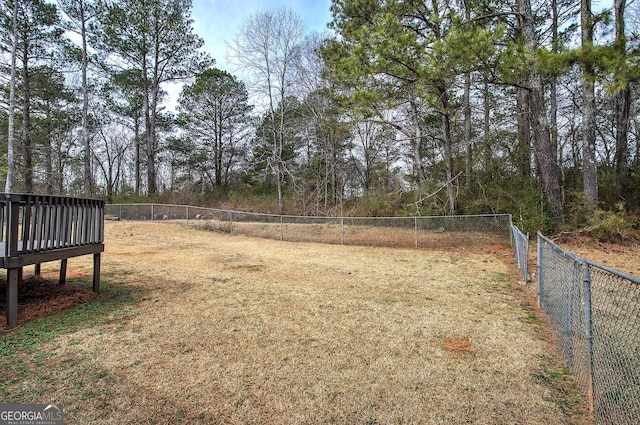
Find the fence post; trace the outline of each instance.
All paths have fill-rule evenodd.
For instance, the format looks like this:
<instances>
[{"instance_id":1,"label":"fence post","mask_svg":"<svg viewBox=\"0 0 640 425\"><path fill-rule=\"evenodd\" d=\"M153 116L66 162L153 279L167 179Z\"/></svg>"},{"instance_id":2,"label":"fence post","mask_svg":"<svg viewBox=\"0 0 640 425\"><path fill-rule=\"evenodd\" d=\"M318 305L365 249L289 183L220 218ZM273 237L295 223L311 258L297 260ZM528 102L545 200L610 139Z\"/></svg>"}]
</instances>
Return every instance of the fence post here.
<instances>
[{"instance_id":1,"label":"fence post","mask_svg":"<svg viewBox=\"0 0 640 425\"><path fill-rule=\"evenodd\" d=\"M345 240L344 223L344 218L345 217L341 216L341 244L343 245L345 244Z\"/></svg>"},{"instance_id":2,"label":"fence post","mask_svg":"<svg viewBox=\"0 0 640 425\"><path fill-rule=\"evenodd\" d=\"M151 207L151 221L154 221L154 205L152 202Z\"/></svg>"},{"instance_id":3,"label":"fence post","mask_svg":"<svg viewBox=\"0 0 640 425\"><path fill-rule=\"evenodd\" d=\"M190 207L186 206L186 220L188 223L189 219L189 208Z\"/></svg>"},{"instance_id":4,"label":"fence post","mask_svg":"<svg viewBox=\"0 0 640 425\"><path fill-rule=\"evenodd\" d=\"M231 210L229 213L229 218L230 224L229 229L230 227L230 234L233 234L233 213Z\"/></svg>"},{"instance_id":5,"label":"fence post","mask_svg":"<svg viewBox=\"0 0 640 425\"><path fill-rule=\"evenodd\" d=\"M511 213L510 215L509 213L509 220L510 238L511 247L513 247L516 242L515 239L515 231Z\"/></svg>"},{"instance_id":6,"label":"fence post","mask_svg":"<svg viewBox=\"0 0 640 425\"><path fill-rule=\"evenodd\" d=\"M280 215L280 241L283 241L283 217L284 216Z\"/></svg>"},{"instance_id":7,"label":"fence post","mask_svg":"<svg viewBox=\"0 0 640 425\"><path fill-rule=\"evenodd\" d=\"M516 254L517 264L518 262L518 267L522 270L521 258L520 245L517 239L519 236L516 231L516 230L512 224L510 227L512 238L511 236L512 245L514 246Z\"/></svg>"},{"instance_id":8,"label":"fence post","mask_svg":"<svg viewBox=\"0 0 640 425\"><path fill-rule=\"evenodd\" d=\"M593 344L591 296L591 286L590 269L588 264L581 262L583 270L584 309L586 346L586 360L588 385L587 394L589 409L592 413L594 410L594 395L593 372Z\"/></svg>"},{"instance_id":9,"label":"fence post","mask_svg":"<svg viewBox=\"0 0 640 425\"><path fill-rule=\"evenodd\" d=\"M540 308L543 308L543 290L544 292L543 281L542 270L543 264L542 266L543 259L542 255L543 251L542 246L542 241L540 231L537 234L537 261L538 283L538 288L537 292L538 298L538 304Z\"/></svg>"},{"instance_id":10,"label":"fence post","mask_svg":"<svg viewBox=\"0 0 640 425\"><path fill-rule=\"evenodd\" d=\"M523 267L524 271L525 283L526 285L530 281L530 277L528 271L528 255L529 251L528 247L529 243L529 233L527 233L526 236L525 244L524 245L525 253L523 261L524 263Z\"/></svg>"},{"instance_id":11,"label":"fence post","mask_svg":"<svg viewBox=\"0 0 640 425\"><path fill-rule=\"evenodd\" d=\"M418 218L416 217L414 217L414 222L415 240L415 247L417 250L418 246Z\"/></svg>"},{"instance_id":12,"label":"fence post","mask_svg":"<svg viewBox=\"0 0 640 425\"><path fill-rule=\"evenodd\" d=\"M119 209L119 219L121 222L122 218L122 204L120 204Z\"/></svg>"}]
</instances>

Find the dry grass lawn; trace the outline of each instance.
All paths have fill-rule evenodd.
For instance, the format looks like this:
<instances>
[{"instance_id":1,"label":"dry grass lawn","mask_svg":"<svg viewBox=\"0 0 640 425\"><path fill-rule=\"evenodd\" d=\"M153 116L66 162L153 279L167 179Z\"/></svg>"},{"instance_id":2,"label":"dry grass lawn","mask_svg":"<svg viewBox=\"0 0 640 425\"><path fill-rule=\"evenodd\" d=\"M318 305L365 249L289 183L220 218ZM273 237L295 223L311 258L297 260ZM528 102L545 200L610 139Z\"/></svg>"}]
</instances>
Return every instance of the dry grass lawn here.
<instances>
[{"instance_id":1,"label":"dry grass lawn","mask_svg":"<svg viewBox=\"0 0 640 425\"><path fill-rule=\"evenodd\" d=\"M51 339L42 350L50 353L43 365L33 361L34 369L70 365L53 374L33 373L33 379L3 387L4 393L25 398L14 402L60 402L66 407L68 424L184 423L221 424L555 424L586 423L584 418L576 417L575 394L567 393L566 376L553 346L545 338L544 326L515 297L509 266L488 252L430 251L283 242L207 232L167 223L107 222L103 271L106 283L117 278L134 289L136 305L99 326L81 327ZM69 268L90 272L90 258L69 260ZM92 368L74 367L90 363Z\"/></svg>"}]
</instances>

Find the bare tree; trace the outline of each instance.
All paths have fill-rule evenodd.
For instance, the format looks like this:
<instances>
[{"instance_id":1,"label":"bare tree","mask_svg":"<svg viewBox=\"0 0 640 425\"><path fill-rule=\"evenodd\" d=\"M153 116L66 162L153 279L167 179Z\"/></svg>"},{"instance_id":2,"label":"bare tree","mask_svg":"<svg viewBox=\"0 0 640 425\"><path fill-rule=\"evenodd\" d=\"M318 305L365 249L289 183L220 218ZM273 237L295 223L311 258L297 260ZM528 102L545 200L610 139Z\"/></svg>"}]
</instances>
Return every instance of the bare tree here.
<instances>
[{"instance_id":1,"label":"bare tree","mask_svg":"<svg viewBox=\"0 0 640 425\"><path fill-rule=\"evenodd\" d=\"M276 175L279 213L285 213L283 189L287 172L283 156L287 134L285 118L288 106L285 100L289 96L295 82L295 64L299 57L300 45L304 36L304 27L301 18L288 8L281 8L274 11L254 13L243 25L238 36L230 46L230 58L242 71L251 75L253 88L257 93L266 97L266 111L269 116L273 143L270 164Z\"/></svg>"},{"instance_id":2,"label":"bare tree","mask_svg":"<svg viewBox=\"0 0 640 425\"><path fill-rule=\"evenodd\" d=\"M94 154L96 161L105 184L107 198L110 202L114 194L123 179L125 160L127 154L130 149L129 135L125 128L116 121L109 117L109 112L104 110L99 111L102 117L97 124L97 133L96 148Z\"/></svg>"}]
</instances>

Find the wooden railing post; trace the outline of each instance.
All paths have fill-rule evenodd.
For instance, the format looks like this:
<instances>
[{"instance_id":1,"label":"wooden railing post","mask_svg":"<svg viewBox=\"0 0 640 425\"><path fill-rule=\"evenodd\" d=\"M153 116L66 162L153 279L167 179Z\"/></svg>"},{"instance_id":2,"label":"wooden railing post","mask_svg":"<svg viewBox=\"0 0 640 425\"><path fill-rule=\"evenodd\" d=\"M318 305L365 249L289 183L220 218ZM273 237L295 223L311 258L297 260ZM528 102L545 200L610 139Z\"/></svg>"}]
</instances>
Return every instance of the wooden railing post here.
<instances>
[{"instance_id":1,"label":"wooden railing post","mask_svg":"<svg viewBox=\"0 0 640 425\"><path fill-rule=\"evenodd\" d=\"M18 251L19 203L18 199L12 199L12 195L7 195L6 204L6 213L7 227L5 247L5 267L12 258L17 257ZM13 264L9 264L7 272L6 309L7 324L10 329L17 326L18 289L20 274L20 268Z\"/></svg>"}]
</instances>

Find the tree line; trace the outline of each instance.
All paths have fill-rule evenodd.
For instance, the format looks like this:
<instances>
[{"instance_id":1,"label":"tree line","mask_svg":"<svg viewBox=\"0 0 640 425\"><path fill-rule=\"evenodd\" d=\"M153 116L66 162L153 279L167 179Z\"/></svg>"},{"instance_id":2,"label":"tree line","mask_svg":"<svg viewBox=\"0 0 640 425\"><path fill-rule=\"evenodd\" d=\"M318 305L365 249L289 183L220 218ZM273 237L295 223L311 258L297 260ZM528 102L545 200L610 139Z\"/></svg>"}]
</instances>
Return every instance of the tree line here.
<instances>
[{"instance_id":1,"label":"tree line","mask_svg":"<svg viewBox=\"0 0 640 425\"><path fill-rule=\"evenodd\" d=\"M253 207L283 213L319 215L330 214L394 215L511 212L530 229L584 225L599 209L630 213L640 211L640 155L638 151L638 4L622 0L595 11L591 1L543 0L333 0L331 30L321 34L308 32L302 18L287 8L251 14L228 46L228 57L237 75L216 68L214 59L201 52L204 42L194 31L190 0L2 0L1 45L3 153L0 166L6 177L5 191L102 196L111 200L138 197L207 203L230 199L269 199L268 204ZM171 100L169 89L181 85L180 97Z\"/></svg>"}]
</instances>

